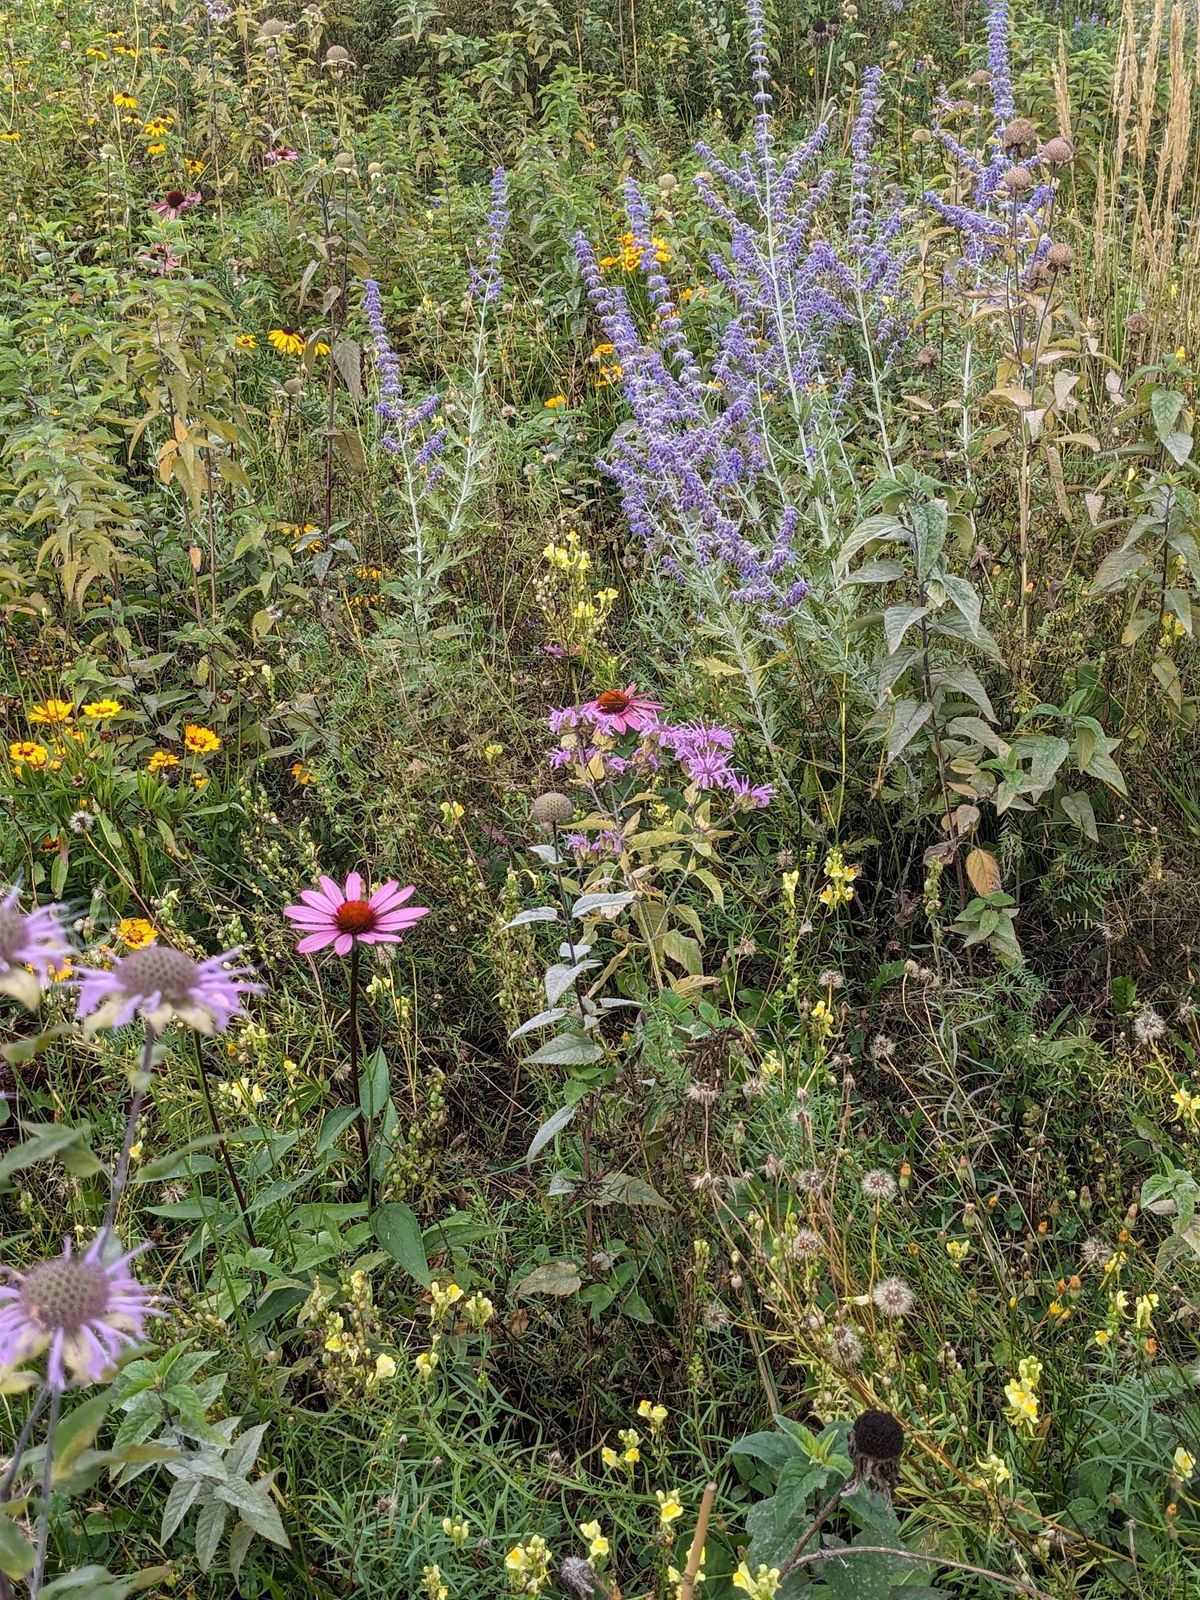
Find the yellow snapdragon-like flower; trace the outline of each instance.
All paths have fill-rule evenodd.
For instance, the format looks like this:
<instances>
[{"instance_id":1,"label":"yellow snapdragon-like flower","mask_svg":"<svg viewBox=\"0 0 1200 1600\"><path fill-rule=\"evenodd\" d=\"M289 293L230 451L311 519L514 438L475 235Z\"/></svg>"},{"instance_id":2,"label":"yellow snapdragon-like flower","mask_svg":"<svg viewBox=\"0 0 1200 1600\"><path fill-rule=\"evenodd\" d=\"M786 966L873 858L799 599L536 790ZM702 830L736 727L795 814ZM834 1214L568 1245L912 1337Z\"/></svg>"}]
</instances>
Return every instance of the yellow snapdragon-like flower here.
<instances>
[{"instance_id":1,"label":"yellow snapdragon-like flower","mask_svg":"<svg viewBox=\"0 0 1200 1600\"><path fill-rule=\"evenodd\" d=\"M442 1519L442 1530L456 1548L461 1548L467 1544L471 1535L470 1525L466 1518L459 1515L454 1516L447 1516Z\"/></svg>"},{"instance_id":2,"label":"yellow snapdragon-like flower","mask_svg":"<svg viewBox=\"0 0 1200 1600\"><path fill-rule=\"evenodd\" d=\"M582 1537L588 1542L589 1550L589 1558L593 1561L603 1560L610 1554L611 1548L609 1539L603 1534L600 1522L595 1520L579 1524L579 1531Z\"/></svg>"},{"instance_id":3,"label":"yellow snapdragon-like flower","mask_svg":"<svg viewBox=\"0 0 1200 1600\"><path fill-rule=\"evenodd\" d=\"M1176 1448L1173 1455L1173 1463L1176 1475L1184 1481L1190 1480L1195 1472L1197 1465L1197 1458L1185 1448L1181 1446Z\"/></svg>"},{"instance_id":4,"label":"yellow snapdragon-like flower","mask_svg":"<svg viewBox=\"0 0 1200 1600\"><path fill-rule=\"evenodd\" d=\"M431 1305L430 1310L431 1321L436 1323L444 1320L452 1307L462 1300L464 1292L458 1284L452 1281L443 1288L437 1279L430 1284Z\"/></svg>"},{"instance_id":5,"label":"yellow snapdragon-like flower","mask_svg":"<svg viewBox=\"0 0 1200 1600\"><path fill-rule=\"evenodd\" d=\"M752 1574L748 1565L743 1561L738 1567L732 1578L732 1586L748 1595L751 1600L773 1600L779 1589L781 1580L779 1568L768 1568L764 1563L759 1566L756 1573Z\"/></svg>"},{"instance_id":6,"label":"yellow snapdragon-like flower","mask_svg":"<svg viewBox=\"0 0 1200 1600\"><path fill-rule=\"evenodd\" d=\"M666 1492L660 1489L656 1491L656 1496L659 1506L660 1525L668 1526L682 1516L684 1509L676 1491Z\"/></svg>"},{"instance_id":7,"label":"yellow snapdragon-like flower","mask_svg":"<svg viewBox=\"0 0 1200 1600\"><path fill-rule=\"evenodd\" d=\"M1135 1328L1142 1333L1149 1330L1152 1324L1153 1314L1160 1302L1160 1296L1152 1291L1146 1294L1137 1296L1134 1311L1134 1320Z\"/></svg>"},{"instance_id":8,"label":"yellow snapdragon-like flower","mask_svg":"<svg viewBox=\"0 0 1200 1600\"><path fill-rule=\"evenodd\" d=\"M432 1348L419 1354L414 1359L414 1368L417 1376L424 1382L431 1381L440 1363L440 1359L436 1349Z\"/></svg>"},{"instance_id":9,"label":"yellow snapdragon-like flower","mask_svg":"<svg viewBox=\"0 0 1200 1600\"><path fill-rule=\"evenodd\" d=\"M1005 1460L990 1449L986 1456L977 1458L975 1465L977 1473L976 1484L981 1487L998 1488L1011 1480L1012 1474Z\"/></svg>"}]
</instances>

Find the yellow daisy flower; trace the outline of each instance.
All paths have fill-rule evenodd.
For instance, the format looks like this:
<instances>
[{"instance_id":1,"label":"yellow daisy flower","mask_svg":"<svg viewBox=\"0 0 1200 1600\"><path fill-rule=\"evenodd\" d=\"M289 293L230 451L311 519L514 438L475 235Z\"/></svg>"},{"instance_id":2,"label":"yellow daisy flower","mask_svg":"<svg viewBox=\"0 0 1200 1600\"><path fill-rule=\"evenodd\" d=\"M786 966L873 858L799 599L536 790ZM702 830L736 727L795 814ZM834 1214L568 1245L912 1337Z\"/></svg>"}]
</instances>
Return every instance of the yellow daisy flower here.
<instances>
[{"instance_id":1,"label":"yellow daisy flower","mask_svg":"<svg viewBox=\"0 0 1200 1600\"><path fill-rule=\"evenodd\" d=\"M257 349L257 339L253 334L245 333L238 333L235 338L235 347L241 350L250 351Z\"/></svg>"},{"instance_id":2,"label":"yellow daisy flower","mask_svg":"<svg viewBox=\"0 0 1200 1600\"><path fill-rule=\"evenodd\" d=\"M119 702L109 698L104 698L96 701L84 704L83 711L86 716L95 720L108 720L118 715L123 708Z\"/></svg>"},{"instance_id":3,"label":"yellow daisy flower","mask_svg":"<svg viewBox=\"0 0 1200 1600\"><path fill-rule=\"evenodd\" d=\"M268 330L268 342L282 354L293 356L302 356L305 346L305 339L301 333L289 327L278 327Z\"/></svg>"},{"instance_id":4,"label":"yellow daisy flower","mask_svg":"<svg viewBox=\"0 0 1200 1600\"><path fill-rule=\"evenodd\" d=\"M567 406L567 401L566 396L562 394L555 394L542 403L545 409L555 410Z\"/></svg>"},{"instance_id":5,"label":"yellow daisy flower","mask_svg":"<svg viewBox=\"0 0 1200 1600\"><path fill-rule=\"evenodd\" d=\"M56 724L69 721L74 713L74 703L56 698L49 698L44 702L35 704L29 714L29 720L34 723Z\"/></svg>"},{"instance_id":6,"label":"yellow daisy flower","mask_svg":"<svg viewBox=\"0 0 1200 1600\"><path fill-rule=\"evenodd\" d=\"M35 741L18 741L9 744L9 756L14 764L27 766L34 770L46 767L48 760L48 752L45 746Z\"/></svg>"},{"instance_id":7,"label":"yellow daisy flower","mask_svg":"<svg viewBox=\"0 0 1200 1600\"><path fill-rule=\"evenodd\" d=\"M121 919L118 926L118 933L121 940L130 951L146 948L158 938L157 931L150 922L142 918L134 917Z\"/></svg>"},{"instance_id":8,"label":"yellow daisy flower","mask_svg":"<svg viewBox=\"0 0 1200 1600\"><path fill-rule=\"evenodd\" d=\"M173 753L162 750L156 750L151 756L148 763L148 770L154 774L180 764L180 757Z\"/></svg>"},{"instance_id":9,"label":"yellow daisy flower","mask_svg":"<svg viewBox=\"0 0 1200 1600\"><path fill-rule=\"evenodd\" d=\"M207 754L220 750L221 738L212 730L201 725L187 724L184 730L184 742L187 749L194 754Z\"/></svg>"},{"instance_id":10,"label":"yellow daisy flower","mask_svg":"<svg viewBox=\"0 0 1200 1600\"><path fill-rule=\"evenodd\" d=\"M136 109L138 104L137 98L125 92L117 91L113 94L112 101L114 106L120 109Z\"/></svg>"}]
</instances>

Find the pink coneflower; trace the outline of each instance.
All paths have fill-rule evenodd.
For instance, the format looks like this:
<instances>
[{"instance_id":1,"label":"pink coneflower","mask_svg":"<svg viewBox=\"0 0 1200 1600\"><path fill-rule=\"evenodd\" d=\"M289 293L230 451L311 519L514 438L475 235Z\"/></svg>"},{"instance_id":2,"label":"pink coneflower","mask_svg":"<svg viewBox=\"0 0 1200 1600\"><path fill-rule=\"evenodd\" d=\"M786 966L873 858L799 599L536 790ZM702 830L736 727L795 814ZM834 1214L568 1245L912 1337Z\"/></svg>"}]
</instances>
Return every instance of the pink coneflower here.
<instances>
[{"instance_id":1,"label":"pink coneflower","mask_svg":"<svg viewBox=\"0 0 1200 1600\"><path fill-rule=\"evenodd\" d=\"M274 165L297 160L299 153L293 149L280 145L265 153L264 160L266 164Z\"/></svg>"},{"instance_id":2,"label":"pink coneflower","mask_svg":"<svg viewBox=\"0 0 1200 1600\"><path fill-rule=\"evenodd\" d=\"M70 1383L67 1369L77 1382L100 1382L116 1364L125 1348L143 1338L146 1318L155 1314L148 1291L129 1273L128 1264L137 1251L126 1253L106 1264L100 1258L105 1235L102 1231L82 1257L73 1256L69 1238L62 1256L39 1263L21 1273L8 1268L11 1282L0 1286L0 1368L11 1368L49 1350L46 1384L61 1393Z\"/></svg>"},{"instance_id":3,"label":"pink coneflower","mask_svg":"<svg viewBox=\"0 0 1200 1600\"><path fill-rule=\"evenodd\" d=\"M344 889L328 876L320 876L320 890L309 889L301 892L302 904L284 907L284 915L306 931L296 947L298 953L309 954L332 944L337 955L346 956L355 945L400 941L403 933L429 912L429 908L404 905L414 891L413 885L400 889L394 879L383 883L368 898L362 875L351 871L346 880Z\"/></svg>"},{"instance_id":4,"label":"pink coneflower","mask_svg":"<svg viewBox=\"0 0 1200 1600\"><path fill-rule=\"evenodd\" d=\"M187 192L177 189L169 190L162 200L151 204L151 209L166 220L176 220L186 211L199 205L202 197L199 191Z\"/></svg>"},{"instance_id":5,"label":"pink coneflower","mask_svg":"<svg viewBox=\"0 0 1200 1600\"><path fill-rule=\"evenodd\" d=\"M631 731L638 731L654 724L656 719L654 714L663 708L660 703L638 695L636 684L629 684L625 690L606 690L581 709L595 717L603 733L618 735Z\"/></svg>"},{"instance_id":6,"label":"pink coneflower","mask_svg":"<svg viewBox=\"0 0 1200 1600\"><path fill-rule=\"evenodd\" d=\"M58 906L38 907L26 914L18 909L18 890L12 887L0 902L0 992L10 995L30 1010L36 1009L42 988L50 979L53 971L66 963L70 950L58 919L60 910Z\"/></svg>"},{"instance_id":7,"label":"pink coneflower","mask_svg":"<svg viewBox=\"0 0 1200 1600\"><path fill-rule=\"evenodd\" d=\"M261 992L261 986L245 981L252 969L225 965L238 952L234 949L201 962L171 946L154 944L121 957L110 970L80 969L77 1016L90 1016L88 1032L105 1027L121 1027L140 1015L152 1030L158 1032L174 1017L204 1033L225 1032L232 1017L242 1011L242 995Z\"/></svg>"}]
</instances>

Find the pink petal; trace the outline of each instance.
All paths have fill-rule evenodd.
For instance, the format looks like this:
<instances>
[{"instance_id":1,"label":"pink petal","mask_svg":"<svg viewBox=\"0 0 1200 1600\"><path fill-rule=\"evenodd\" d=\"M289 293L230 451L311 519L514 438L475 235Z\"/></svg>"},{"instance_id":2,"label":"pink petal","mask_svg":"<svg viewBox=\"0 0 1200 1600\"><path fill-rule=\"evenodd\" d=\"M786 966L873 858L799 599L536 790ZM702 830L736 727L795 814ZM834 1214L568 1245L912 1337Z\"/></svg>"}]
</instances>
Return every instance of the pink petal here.
<instances>
[{"instance_id":1,"label":"pink petal","mask_svg":"<svg viewBox=\"0 0 1200 1600\"><path fill-rule=\"evenodd\" d=\"M338 898L332 899L319 891L311 889L307 889L300 892L300 901L310 907L327 909L331 912L335 912L343 902L339 892Z\"/></svg>"},{"instance_id":2,"label":"pink petal","mask_svg":"<svg viewBox=\"0 0 1200 1600\"><path fill-rule=\"evenodd\" d=\"M340 886L331 878L325 875L321 875L319 881L328 899L335 908L343 904L347 897Z\"/></svg>"},{"instance_id":3,"label":"pink petal","mask_svg":"<svg viewBox=\"0 0 1200 1600\"><path fill-rule=\"evenodd\" d=\"M319 910L303 907L285 908L285 914L299 926L310 928L336 928L336 914L327 910Z\"/></svg>"},{"instance_id":4,"label":"pink petal","mask_svg":"<svg viewBox=\"0 0 1200 1600\"><path fill-rule=\"evenodd\" d=\"M333 931L323 931L307 935L298 942L296 946L297 953L308 954L322 949L334 942L336 935Z\"/></svg>"},{"instance_id":5,"label":"pink petal","mask_svg":"<svg viewBox=\"0 0 1200 1600\"><path fill-rule=\"evenodd\" d=\"M354 936L348 933L339 933L334 942L335 953L340 956L344 956L349 953L354 943Z\"/></svg>"},{"instance_id":6,"label":"pink petal","mask_svg":"<svg viewBox=\"0 0 1200 1600\"><path fill-rule=\"evenodd\" d=\"M420 907L406 907L400 910L380 914L378 921L378 929L385 932L406 929L414 925L420 918L428 913L428 908Z\"/></svg>"},{"instance_id":7,"label":"pink petal","mask_svg":"<svg viewBox=\"0 0 1200 1600\"><path fill-rule=\"evenodd\" d=\"M356 900L363 898L363 881L361 876L356 870L347 875L345 890L345 895L347 900Z\"/></svg>"},{"instance_id":8,"label":"pink petal","mask_svg":"<svg viewBox=\"0 0 1200 1600\"><path fill-rule=\"evenodd\" d=\"M403 889L399 888L395 880L391 880L379 887L371 897L369 902L373 910L380 911L387 910L399 905L409 898L414 891L414 886L410 885Z\"/></svg>"}]
</instances>

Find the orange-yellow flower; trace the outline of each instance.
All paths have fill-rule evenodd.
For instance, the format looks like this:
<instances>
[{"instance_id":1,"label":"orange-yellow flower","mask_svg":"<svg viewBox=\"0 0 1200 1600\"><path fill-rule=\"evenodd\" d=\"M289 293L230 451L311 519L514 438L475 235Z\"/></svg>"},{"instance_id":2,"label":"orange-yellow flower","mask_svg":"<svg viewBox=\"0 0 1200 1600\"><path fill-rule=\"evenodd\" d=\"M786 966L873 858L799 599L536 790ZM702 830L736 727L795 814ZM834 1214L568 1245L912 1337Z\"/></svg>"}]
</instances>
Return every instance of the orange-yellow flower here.
<instances>
[{"instance_id":1,"label":"orange-yellow flower","mask_svg":"<svg viewBox=\"0 0 1200 1600\"><path fill-rule=\"evenodd\" d=\"M184 730L184 742L187 749L194 754L207 754L220 750L221 738L212 730L201 725L187 724Z\"/></svg>"},{"instance_id":2,"label":"orange-yellow flower","mask_svg":"<svg viewBox=\"0 0 1200 1600\"><path fill-rule=\"evenodd\" d=\"M108 720L118 715L123 708L120 703L112 699L106 698L100 700L84 704L83 711L86 716L95 720Z\"/></svg>"},{"instance_id":3,"label":"orange-yellow flower","mask_svg":"<svg viewBox=\"0 0 1200 1600\"><path fill-rule=\"evenodd\" d=\"M48 760L48 752L45 746L35 741L18 741L9 744L9 756L14 764L27 766L34 770L46 767Z\"/></svg>"},{"instance_id":4,"label":"orange-yellow flower","mask_svg":"<svg viewBox=\"0 0 1200 1600\"><path fill-rule=\"evenodd\" d=\"M306 340L301 332L289 327L279 327L268 330L267 340L276 350L283 354L297 357L303 354Z\"/></svg>"},{"instance_id":5,"label":"orange-yellow flower","mask_svg":"<svg viewBox=\"0 0 1200 1600\"><path fill-rule=\"evenodd\" d=\"M153 773L161 772L180 763L180 757L173 753L162 750L155 750L148 760L148 770Z\"/></svg>"},{"instance_id":6,"label":"orange-yellow flower","mask_svg":"<svg viewBox=\"0 0 1200 1600\"><path fill-rule=\"evenodd\" d=\"M29 714L29 720L34 723L54 724L69 721L74 713L74 703L57 698L49 698L44 703L35 704Z\"/></svg>"},{"instance_id":7,"label":"orange-yellow flower","mask_svg":"<svg viewBox=\"0 0 1200 1600\"><path fill-rule=\"evenodd\" d=\"M157 931L149 921L142 918L121 918L118 927L119 937L130 951L146 948L158 938Z\"/></svg>"}]
</instances>

